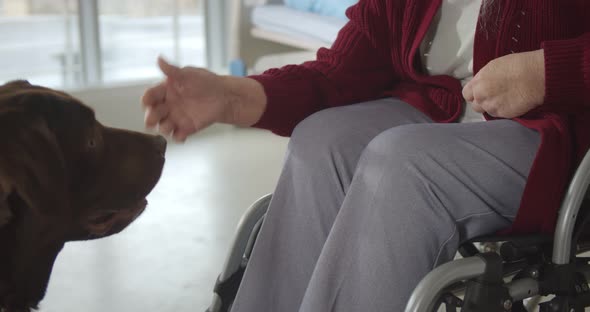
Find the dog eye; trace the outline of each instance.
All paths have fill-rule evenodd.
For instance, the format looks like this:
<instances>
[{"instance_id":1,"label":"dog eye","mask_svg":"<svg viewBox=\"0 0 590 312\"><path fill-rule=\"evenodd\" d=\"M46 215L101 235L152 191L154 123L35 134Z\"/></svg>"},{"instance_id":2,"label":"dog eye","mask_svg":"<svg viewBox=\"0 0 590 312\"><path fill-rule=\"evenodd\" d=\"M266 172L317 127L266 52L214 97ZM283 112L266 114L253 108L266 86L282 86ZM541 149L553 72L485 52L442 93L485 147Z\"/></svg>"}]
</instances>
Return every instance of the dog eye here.
<instances>
[{"instance_id":1,"label":"dog eye","mask_svg":"<svg viewBox=\"0 0 590 312\"><path fill-rule=\"evenodd\" d=\"M96 145L96 141L93 139L92 139L88 141L88 147L90 148L94 148Z\"/></svg>"}]
</instances>

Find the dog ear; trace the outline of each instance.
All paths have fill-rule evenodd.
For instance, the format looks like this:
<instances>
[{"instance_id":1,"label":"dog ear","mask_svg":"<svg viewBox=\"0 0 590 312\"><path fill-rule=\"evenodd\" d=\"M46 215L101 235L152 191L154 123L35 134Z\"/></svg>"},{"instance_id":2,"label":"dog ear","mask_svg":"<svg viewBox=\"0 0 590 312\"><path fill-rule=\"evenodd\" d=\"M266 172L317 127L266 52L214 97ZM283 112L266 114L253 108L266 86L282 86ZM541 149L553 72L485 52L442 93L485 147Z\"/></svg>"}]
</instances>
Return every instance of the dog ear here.
<instances>
[{"instance_id":1,"label":"dog ear","mask_svg":"<svg viewBox=\"0 0 590 312\"><path fill-rule=\"evenodd\" d=\"M7 83L5 85L10 88L19 87L31 87L32 85L26 80L12 80L14 81L10 81Z\"/></svg>"},{"instance_id":2,"label":"dog ear","mask_svg":"<svg viewBox=\"0 0 590 312\"><path fill-rule=\"evenodd\" d=\"M0 228L9 222L12 217L12 212L7 202L8 200L8 196L11 192L6 187L11 184L8 180L3 178L5 177L0 176Z\"/></svg>"},{"instance_id":3,"label":"dog ear","mask_svg":"<svg viewBox=\"0 0 590 312\"><path fill-rule=\"evenodd\" d=\"M1 200L0 203L0 228L5 225L11 220L12 216L12 212L9 206L5 201L6 200Z\"/></svg>"},{"instance_id":4,"label":"dog ear","mask_svg":"<svg viewBox=\"0 0 590 312\"><path fill-rule=\"evenodd\" d=\"M8 223L16 207L11 207L9 199L10 195L17 195L34 216L42 217L47 220L67 216L69 200L67 177L65 162L61 148L54 133L50 129L47 121L43 115L25 111L10 111L3 114L0 111L0 174L0 225ZM17 97L11 97L10 101L48 101L40 94L25 94ZM3 99L0 98L0 109L3 105Z\"/></svg>"},{"instance_id":5,"label":"dog ear","mask_svg":"<svg viewBox=\"0 0 590 312\"><path fill-rule=\"evenodd\" d=\"M74 217L71 213L68 174L63 152L53 127L62 121L55 119L62 114L56 113L54 100L41 90L30 90L26 88L7 88L3 85L0 89L0 212L4 224L0 229L0 248L2 256L0 260L0 290L2 297L0 311L5 306L11 311L28 311L25 307L35 306L44 296L55 259L65 242Z\"/></svg>"}]
</instances>

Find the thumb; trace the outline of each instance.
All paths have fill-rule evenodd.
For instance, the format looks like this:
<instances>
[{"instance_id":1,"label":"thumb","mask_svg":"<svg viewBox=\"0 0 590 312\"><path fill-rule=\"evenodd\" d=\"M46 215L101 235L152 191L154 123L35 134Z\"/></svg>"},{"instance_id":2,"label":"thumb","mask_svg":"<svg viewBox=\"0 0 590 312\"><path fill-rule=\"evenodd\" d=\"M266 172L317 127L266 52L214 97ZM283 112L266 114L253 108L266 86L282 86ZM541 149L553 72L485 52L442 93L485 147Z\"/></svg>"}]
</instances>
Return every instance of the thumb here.
<instances>
[{"instance_id":1,"label":"thumb","mask_svg":"<svg viewBox=\"0 0 590 312\"><path fill-rule=\"evenodd\" d=\"M462 91L462 94L464 98L467 102L472 102L474 101L473 84L473 80L471 80L465 85Z\"/></svg>"},{"instance_id":2,"label":"thumb","mask_svg":"<svg viewBox=\"0 0 590 312\"><path fill-rule=\"evenodd\" d=\"M182 69L178 67L167 62L162 56L158 57L158 65L162 72L168 77L173 79L178 78L179 78L181 70Z\"/></svg>"}]
</instances>

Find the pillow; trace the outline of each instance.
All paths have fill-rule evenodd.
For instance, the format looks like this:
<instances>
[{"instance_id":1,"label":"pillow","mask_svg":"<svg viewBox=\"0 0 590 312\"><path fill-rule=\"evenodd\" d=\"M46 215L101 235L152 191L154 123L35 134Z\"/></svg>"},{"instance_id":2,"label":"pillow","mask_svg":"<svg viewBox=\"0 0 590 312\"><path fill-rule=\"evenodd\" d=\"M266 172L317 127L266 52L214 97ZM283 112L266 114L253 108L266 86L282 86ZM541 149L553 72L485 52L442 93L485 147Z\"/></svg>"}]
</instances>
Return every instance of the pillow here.
<instances>
[{"instance_id":1,"label":"pillow","mask_svg":"<svg viewBox=\"0 0 590 312\"><path fill-rule=\"evenodd\" d=\"M358 2L358 0L316 0L314 4L313 11L319 14L329 16L339 17L344 19L346 18L345 13L346 9Z\"/></svg>"},{"instance_id":2,"label":"pillow","mask_svg":"<svg viewBox=\"0 0 590 312\"><path fill-rule=\"evenodd\" d=\"M287 6L298 10L312 12L312 11L314 4L317 0L284 0L285 5Z\"/></svg>"},{"instance_id":3,"label":"pillow","mask_svg":"<svg viewBox=\"0 0 590 312\"><path fill-rule=\"evenodd\" d=\"M299 10L306 11L322 15L328 16L332 16L341 18L346 19L345 12L347 8L357 3L359 0L284 0L285 4L289 7Z\"/></svg>"}]
</instances>

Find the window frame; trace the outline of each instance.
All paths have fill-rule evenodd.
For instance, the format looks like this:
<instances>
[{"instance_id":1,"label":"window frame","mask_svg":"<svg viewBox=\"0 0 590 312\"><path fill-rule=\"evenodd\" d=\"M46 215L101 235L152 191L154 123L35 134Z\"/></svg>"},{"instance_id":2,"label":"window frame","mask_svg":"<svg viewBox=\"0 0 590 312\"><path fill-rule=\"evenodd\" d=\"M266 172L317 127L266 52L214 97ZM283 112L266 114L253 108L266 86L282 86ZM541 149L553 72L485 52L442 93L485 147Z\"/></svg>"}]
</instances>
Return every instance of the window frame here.
<instances>
[{"instance_id":1,"label":"window frame","mask_svg":"<svg viewBox=\"0 0 590 312\"><path fill-rule=\"evenodd\" d=\"M106 87L103 81L102 55L100 38L99 9L98 0L77 0L78 6L78 18L80 41L82 81L80 83L80 87ZM228 60L227 45L226 9L226 1L212 0L203 0L204 17L205 23L204 27L205 33L205 67L215 72L225 72ZM123 84L136 85L141 81L135 80L130 80ZM178 27L175 25L175 41L178 41ZM178 9L176 9L177 14L173 19L178 20ZM173 0L176 8L178 7L177 0Z\"/></svg>"}]
</instances>

